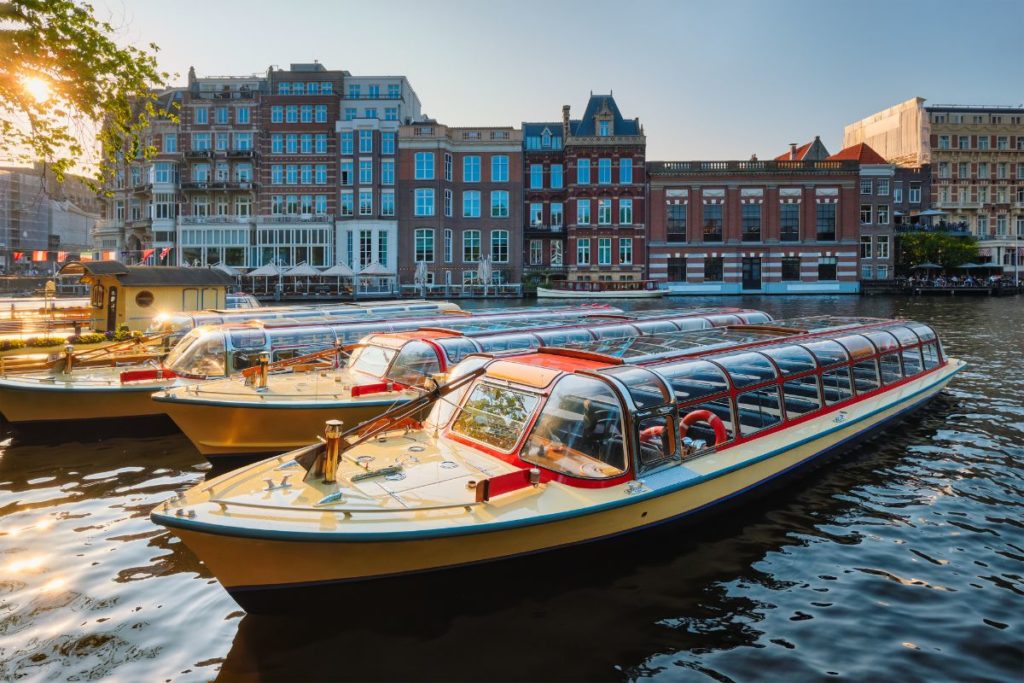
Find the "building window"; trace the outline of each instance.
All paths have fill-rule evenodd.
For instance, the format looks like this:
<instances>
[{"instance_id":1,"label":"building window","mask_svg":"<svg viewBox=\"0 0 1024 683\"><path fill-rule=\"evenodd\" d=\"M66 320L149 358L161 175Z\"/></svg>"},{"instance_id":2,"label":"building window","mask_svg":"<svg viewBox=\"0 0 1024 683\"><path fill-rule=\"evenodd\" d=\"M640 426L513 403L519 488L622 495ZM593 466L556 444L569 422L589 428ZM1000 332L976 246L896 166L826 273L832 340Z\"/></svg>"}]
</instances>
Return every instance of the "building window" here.
<instances>
[{"instance_id":1,"label":"building window","mask_svg":"<svg viewBox=\"0 0 1024 683\"><path fill-rule=\"evenodd\" d=\"M709 282L721 282L724 278L724 261L723 257L709 257L704 260L704 281Z\"/></svg>"},{"instance_id":2,"label":"building window","mask_svg":"<svg viewBox=\"0 0 1024 683\"><path fill-rule=\"evenodd\" d=\"M888 225L890 221L890 207L887 205L879 205L877 208L877 225Z\"/></svg>"},{"instance_id":3,"label":"building window","mask_svg":"<svg viewBox=\"0 0 1024 683\"><path fill-rule=\"evenodd\" d=\"M393 132L381 132L381 155L395 155L395 146L396 134Z\"/></svg>"},{"instance_id":4,"label":"building window","mask_svg":"<svg viewBox=\"0 0 1024 683\"><path fill-rule=\"evenodd\" d=\"M378 119L377 112L377 108L364 108L364 118L369 119Z\"/></svg>"},{"instance_id":5,"label":"building window","mask_svg":"<svg viewBox=\"0 0 1024 683\"><path fill-rule=\"evenodd\" d=\"M888 196L890 189L890 183L889 179L879 179L877 186L877 196Z\"/></svg>"},{"instance_id":6,"label":"building window","mask_svg":"<svg viewBox=\"0 0 1024 683\"><path fill-rule=\"evenodd\" d=\"M285 107L285 123L298 123L298 106L294 105L289 105Z\"/></svg>"},{"instance_id":7,"label":"building window","mask_svg":"<svg viewBox=\"0 0 1024 683\"><path fill-rule=\"evenodd\" d=\"M619 199L619 225L632 225L633 221L633 199Z\"/></svg>"},{"instance_id":8,"label":"building window","mask_svg":"<svg viewBox=\"0 0 1024 683\"><path fill-rule=\"evenodd\" d=\"M360 189L359 192L359 214L362 216L368 216L373 215L373 204L372 197L373 195L372 190Z\"/></svg>"},{"instance_id":9,"label":"building window","mask_svg":"<svg viewBox=\"0 0 1024 683\"><path fill-rule=\"evenodd\" d=\"M453 192L449 189L445 189L444 192L444 207L443 205L444 216L449 217L453 217Z\"/></svg>"},{"instance_id":10,"label":"building window","mask_svg":"<svg viewBox=\"0 0 1024 683\"><path fill-rule=\"evenodd\" d=\"M463 217L468 218L479 218L481 214L481 193L478 191L463 191Z\"/></svg>"},{"instance_id":11,"label":"building window","mask_svg":"<svg viewBox=\"0 0 1024 683\"><path fill-rule=\"evenodd\" d=\"M386 185L395 185L395 164L394 160L382 160L380 172L381 178L381 184Z\"/></svg>"},{"instance_id":12,"label":"building window","mask_svg":"<svg viewBox=\"0 0 1024 683\"><path fill-rule=\"evenodd\" d=\"M861 204L860 209L860 223L863 225L867 225L872 223L873 209L872 205L868 204Z\"/></svg>"},{"instance_id":13,"label":"building window","mask_svg":"<svg viewBox=\"0 0 1024 683\"><path fill-rule=\"evenodd\" d=\"M543 265L543 240L537 239L531 239L529 247L529 261L530 265Z\"/></svg>"},{"instance_id":14,"label":"building window","mask_svg":"<svg viewBox=\"0 0 1024 683\"><path fill-rule=\"evenodd\" d=\"M946 150L950 149L950 137L947 135L939 135L938 138L938 149L942 150Z\"/></svg>"},{"instance_id":15,"label":"building window","mask_svg":"<svg viewBox=\"0 0 1024 683\"><path fill-rule=\"evenodd\" d=\"M505 230L492 230L490 237L490 257L493 263L509 263L509 231Z\"/></svg>"},{"instance_id":16,"label":"building window","mask_svg":"<svg viewBox=\"0 0 1024 683\"><path fill-rule=\"evenodd\" d=\"M871 259L873 256L872 251L873 241L871 236L861 236L860 241L860 258L865 259Z\"/></svg>"},{"instance_id":17,"label":"building window","mask_svg":"<svg viewBox=\"0 0 1024 683\"><path fill-rule=\"evenodd\" d=\"M353 107L345 107L344 110L343 117L345 121L350 121L355 119L357 115L357 109Z\"/></svg>"},{"instance_id":18,"label":"building window","mask_svg":"<svg viewBox=\"0 0 1024 683\"><path fill-rule=\"evenodd\" d=\"M416 262L425 262L432 263L434 260L434 230L427 228L415 229L414 237L415 249L414 257Z\"/></svg>"},{"instance_id":19,"label":"building window","mask_svg":"<svg viewBox=\"0 0 1024 683\"><path fill-rule=\"evenodd\" d=\"M577 240L577 265L590 265L590 239L586 238Z\"/></svg>"},{"instance_id":20,"label":"building window","mask_svg":"<svg viewBox=\"0 0 1024 683\"><path fill-rule=\"evenodd\" d=\"M612 160L609 158L600 158L598 161L598 184L611 184L612 180Z\"/></svg>"},{"instance_id":21,"label":"building window","mask_svg":"<svg viewBox=\"0 0 1024 683\"><path fill-rule=\"evenodd\" d=\"M589 159L577 159L577 184L590 184L590 165L591 163Z\"/></svg>"},{"instance_id":22,"label":"building window","mask_svg":"<svg viewBox=\"0 0 1024 683\"><path fill-rule=\"evenodd\" d=\"M210 133L193 133L192 138L192 149L196 151L206 151L210 150Z\"/></svg>"},{"instance_id":23,"label":"building window","mask_svg":"<svg viewBox=\"0 0 1024 683\"><path fill-rule=\"evenodd\" d=\"M415 163L414 178L417 180L433 180L435 171L434 166L434 154L431 152L419 152L414 155Z\"/></svg>"},{"instance_id":24,"label":"building window","mask_svg":"<svg viewBox=\"0 0 1024 683\"><path fill-rule=\"evenodd\" d=\"M163 153L177 153L177 135L169 133L163 135Z\"/></svg>"},{"instance_id":25,"label":"building window","mask_svg":"<svg viewBox=\"0 0 1024 683\"><path fill-rule=\"evenodd\" d=\"M722 242L723 236L723 206L720 204L709 204L703 205L703 241L708 242Z\"/></svg>"},{"instance_id":26,"label":"building window","mask_svg":"<svg viewBox=\"0 0 1024 683\"><path fill-rule=\"evenodd\" d=\"M481 162L481 158L478 156L467 156L463 158L463 182L480 182Z\"/></svg>"},{"instance_id":27,"label":"building window","mask_svg":"<svg viewBox=\"0 0 1024 683\"><path fill-rule=\"evenodd\" d=\"M742 227L742 241L761 241L761 203L750 203L742 205L742 213L741 217Z\"/></svg>"},{"instance_id":28,"label":"building window","mask_svg":"<svg viewBox=\"0 0 1024 683\"><path fill-rule=\"evenodd\" d=\"M323 123L327 121L327 105L316 105L314 109L315 111L315 121L319 123Z\"/></svg>"},{"instance_id":29,"label":"building window","mask_svg":"<svg viewBox=\"0 0 1024 683\"><path fill-rule=\"evenodd\" d=\"M209 124L209 111L207 107L196 107L194 111L194 120L195 124L204 125Z\"/></svg>"},{"instance_id":30,"label":"building window","mask_svg":"<svg viewBox=\"0 0 1024 683\"><path fill-rule=\"evenodd\" d=\"M598 265L611 265L611 238L601 237L603 238L598 238Z\"/></svg>"},{"instance_id":31,"label":"building window","mask_svg":"<svg viewBox=\"0 0 1024 683\"><path fill-rule=\"evenodd\" d=\"M395 194L393 190L385 190L381 192L380 205L380 216L395 216Z\"/></svg>"},{"instance_id":32,"label":"building window","mask_svg":"<svg viewBox=\"0 0 1024 683\"><path fill-rule=\"evenodd\" d=\"M453 158L451 154L445 152L443 163L443 170L444 180L448 181L452 181L452 174Z\"/></svg>"},{"instance_id":33,"label":"building window","mask_svg":"<svg viewBox=\"0 0 1024 683\"><path fill-rule=\"evenodd\" d=\"M341 155L352 155L354 151L354 135L353 131L343 131L341 134L341 149L340 151Z\"/></svg>"},{"instance_id":34,"label":"building window","mask_svg":"<svg viewBox=\"0 0 1024 683\"><path fill-rule=\"evenodd\" d=\"M451 228L446 228L443 233L444 237L444 243L443 247L444 251L444 261L450 264L453 260L453 232Z\"/></svg>"},{"instance_id":35,"label":"building window","mask_svg":"<svg viewBox=\"0 0 1024 683\"><path fill-rule=\"evenodd\" d=\"M978 150L990 150L990 138L987 134L982 136L978 136Z\"/></svg>"},{"instance_id":36,"label":"building window","mask_svg":"<svg viewBox=\"0 0 1024 683\"><path fill-rule=\"evenodd\" d=\"M354 184L354 162L350 160L344 160L340 162L340 184L350 186Z\"/></svg>"},{"instance_id":37,"label":"building window","mask_svg":"<svg viewBox=\"0 0 1024 683\"><path fill-rule=\"evenodd\" d=\"M538 202L530 202L529 225L535 227L539 227L543 225L543 204Z\"/></svg>"},{"instance_id":38,"label":"building window","mask_svg":"<svg viewBox=\"0 0 1024 683\"><path fill-rule=\"evenodd\" d=\"M796 203L785 203L780 205L780 241L799 241L800 237L799 233L800 223L800 204Z\"/></svg>"},{"instance_id":39,"label":"building window","mask_svg":"<svg viewBox=\"0 0 1024 683\"><path fill-rule=\"evenodd\" d=\"M491 208L490 214L492 218L507 218L509 215L509 191L492 191L490 204Z\"/></svg>"},{"instance_id":40,"label":"building window","mask_svg":"<svg viewBox=\"0 0 1024 683\"><path fill-rule=\"evenodd\" d=\"M818 257L818 281L835 281L837 278L837 259L834 257Z\"/></svg>"},{"instance_id":41,"label":"building window","mask_svg":"<svg viewBox=\"0 0 1024 683\"><path fill-rule=\"evenodd\" d=\"M861 265L861 280L869 280L873 279L874 271L874 267L870 264L865 263Z\"/></svg>"},{"instance_id":42,"label":"building window","mask_svg":"<svg viewBox=\"0 0 1024 683\"><path fill-rule=\"evenodd\" d=\"M997 150L1009 150L1009 138L1006 136L997 136Z\"/></svg>"},{"instance_id":43,"label":"building window","mask_svg":"<svg viewBox=\"0 0 1024 683\"><path fill-rule=\"evenodd\" d=\"M292 185L298 184L298 166L293 164L285 165L285 184Z\"/></svg>"},{"instance_id":44,"label":"building window","mask_svg":"<svg viewBox=\"0 0 1024 683\"><path fill-rule=\"evenodd\" d=\"M969 136L958 136L958 148L963 150L964 149L969 149L970 146L969 141L970 140Z\"/></svg>"},{"instance_id":45,"label":"building window","mask_svg":"<svg viewBox=\"0 0 1024 683\"><path fill-rule=\"evenodd\" d=\"M796 257L785 257L781 259L781 281L800 281L800 258Z\"/></svg>"},{"instance_id":46,"label":"building window","mask_svg":"<svg viewBox=\"0 0 1024 683\"><path fill-rule=\"evenodd\" d=\"M890 256L890 237L886 235L877 236L876 241L876 257L879 259L888 259Z\"/></svg>"},{"instance_id":47,"label":"building window","mask_svg":"<svg viewBox=\"0 0 1024 683\"><path fill-rule=\"evenodd\" d=\"M666 209L667 242L686 242L687 204L667 204Z\"/></svg>"},{"instance_id":48,"label":"building window","mask_svg":"<svg viewBox=\"0 0 1024 683\"><path fill-rule=\"evenodd\" d=\"M897 205L902 204L903 200L903 190L901 182L896 182L893 186L893 203Z\"/></svg>"},{"instance_id":49,"label":"building window","mask_svg":"<svg viewBox=\"0 0 1024 683\"><path fill-rule=\"evenodd\" d=\"M479 230L465 230L462 235L463 241L463 248L462 261L465 263L474 263L480 261L480 245L481 235Z\"/></svg>"},{"instance_id":50,"label":"building window","mask_svg":"<svg viewBox=\"0 0 1024 683\"><path fill-rule=\"evenodd\" d=\"M399 112L398 108L392 107L386 107L384 110L384 121L399 121Z\"/></svg>"},{"instance_id":51,"label":"building window","mask_svg":"<svg viewBox=\"0 0 1024 683\"><path fill-rule=\"evenodd\" d=\"M873 184L871 178L862 178L860 181L860 195L868 195L872 194L873 188Z\"/></svg>"},{"instance_id":52,"label":"building window","mask_svg":"<svg viewBox=\"0 0 1024 683\"><path fill-rule=\"evenodd\" d=\"M563 227L564 223L564 214L563 203L559 202L552 202L550 205L550 220L552 229L559 229Z\"/></svg>"},{"instance_id":53,"label":"building window","mask_svg":"<svg viewBox=\"0 0 1024 683\"><path fill-rule=\"evenodd\" d=\"M505 155L496 155L491 157L491 182L509 182L509 157Z\"/></svg>"},{"instance_id":54,"label":"building window","mask_svg":"<svg viewBox=\"0 0 1024 683\"><path fill-rule=\"evenodd\" d=\"M220 151L226 151L229 147L229 134L225 132L219 132L215 134L215 150Z\"/></svg>"},{"instance_id":55,"label":"building window","mask_svg":"<svg viewBox=\"0 0 1024 683\"><path fill-rule=\"evenodd\" d=\"M172 177L173 177L171 164L164 162L159 162L155 164L154 178L154 182L159 183L167 183L172 182Z\"/></svg>"},{"instance_id":56,"label":"building window","mask_svg":"<svg viewBox=\"0 0 1024 683\"><path fill-rule=\"evenodd\" d=\"M610 121L606 120L601 120L599 123L599 129L598 134L602 137L606 137L610 135Z\"/></svg>"},{"instance_id":57,"label":"building window","mask_svg":"<svg viewBox=\"0 0 1024 683\"><path fill-rule=\"evenodd\" d=\"M888 279L889 275L889 267L886 265L878 265L876 268L876 278L880 280Z\"/></svg>"},{"instance_id":58,"label":"building window","mask_svg":"<svg viewBox=\"0 0 1024 683\"><path fill-rule=\"evenodd\" d=\"M543 189L543 164L530 164L530 189Z\"/></svg>"},{"instance_id":59,"label":"building window","mask_svg":"<svg viewBox=\"0 0 1024 683\"><path fill-rule=\"evenodd\" d=\"M910 185L909 190L908 199L910 204L921 204L921 184L912 182Z\"/></svg>"},{"instance_id":60,"label":"building window","mask_svg":"<svg viewBox=\"0 0 1024 683\"><path fill-rule=\"evenodd\" d=\"M817 239L829 241L836 239L836 203L818 203L816 209L816 225Z\"/></svg>"},{"instance_id":61,"label":"building window","mask_svg":"<svg viewBox=\"0 0 1024 683\"><path fill-rule=\"evenodd\" d=\"M354 216L354 193L351 191L342 191L340 195L340 214L343 216Z\"/></svg>"},{"instance_id":62,"label":"building window","mask_svg":"<svg viewBox=\"0 0 1024 683\"><path fill-rule=\"evenodd\" d=\"M620 158L619 163L619 174L620 178L619 180L620 184L631 184L633 181L633 158Z\"/></svg>"},{"instance_id":63,"label":"building window","mask_svg":"<svg viewBox=\"0 0 1024 683\"><path fill-rule=\"evenodd\" d=\"M589 225L591 218L591 209L590 200L580 199L582 200L577 200L577 219L576 223L579 225Z\"/></svg>"},{"instance_id":64,"label":"building window","mask_svg":"<svg viewBox=\"0 0 1024 683\"><path fill-rule=\"evenodd\" d=\"M319 185L323 185L327 183L327 164L317 164L315 167L315 183Z\"/></svg>"},{"instance_id":65,"label":"building window","mask_svg":"<svg viewBox=\"0 0 1024 683\"><path fill-rule=\"evenodd\" d=\"M414 194L414 216L431 216L435 215L435 201L434 190L431 188L416 188Z\"/></svg>"},{"instance_id":66,"label":"building window","mask_svg":"<svg viewBox=\"0 0 1024 683\"><path fill-rule=\"evenodd\" d=\"M373 130L359 130L359 151L361 154L372 153L373 149Z\"/></svg>"},{"instance_id":67,"label":"building window","mask_svg":"<svg viewBox=\"0 0 1024 683\"><path fill-rule=\"evenodd\" d=\"M620 265L632 265L633 261L633 238L619 238L619 261Z\"/></svg>"},{"instance_id":68,"label":"building window","mask_svg":"<svg viewBox=\"0 0 1024 683\"><path fill-rule=\"evenodd\" d=\"M598 225L611 225L612 211L612 199L597 199L598 217Z\"/></svg>"},{"instance_id":69,"label":"building window","mask_svg":"<svg viewBox=\"0 0 1024 683\"><path fill-rule=\"evenodd\" d=\"M373 171L373 164L372 160L364 159L359 160L359 185L367 185L372 184Z\"/></svg>"},{"instance_id":70,"label":"building window","mask_svg":"<svg viewBox=\"0 0 1024 683\"><path fill-rule=\"evenodd\" d=\"M560 189L564 187L563 172L563 164L551 164L550 169L550 185L552 189Z\"/></svg>"}]
</instances>

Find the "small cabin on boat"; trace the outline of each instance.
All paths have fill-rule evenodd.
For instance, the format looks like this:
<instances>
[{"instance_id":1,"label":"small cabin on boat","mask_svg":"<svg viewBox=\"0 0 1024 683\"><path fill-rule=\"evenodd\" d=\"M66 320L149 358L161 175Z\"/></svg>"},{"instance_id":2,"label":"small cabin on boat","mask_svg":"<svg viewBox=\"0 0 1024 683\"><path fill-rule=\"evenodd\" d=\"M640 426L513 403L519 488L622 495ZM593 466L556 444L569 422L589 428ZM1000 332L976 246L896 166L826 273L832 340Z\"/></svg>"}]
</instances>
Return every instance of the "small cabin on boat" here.
<instances>
[{"instance_id":1,"label":"small cabin on boat","mask_svg":"<svg viewBox=\"0 0 1024 683\"><path fill-rule=\"evenodd\" d=\"M153 266L127 266L117 261L72 261L61 268L60 275L81 275L80 282L91 286L91 327L98 331L116 331L122 324L134 331L145 331L154 316L162 312L225 308L228 287L233 284L233 278L218 269Z\"/></svg>"}]
</instances>

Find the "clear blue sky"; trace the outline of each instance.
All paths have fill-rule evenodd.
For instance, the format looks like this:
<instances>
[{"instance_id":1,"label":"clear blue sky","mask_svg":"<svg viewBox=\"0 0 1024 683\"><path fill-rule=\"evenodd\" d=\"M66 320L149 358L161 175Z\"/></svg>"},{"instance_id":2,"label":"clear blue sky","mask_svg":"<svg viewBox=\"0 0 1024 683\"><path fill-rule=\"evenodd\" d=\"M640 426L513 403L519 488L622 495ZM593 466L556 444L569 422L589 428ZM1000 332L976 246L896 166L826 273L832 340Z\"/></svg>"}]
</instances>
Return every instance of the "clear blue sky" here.
<instances>
[{"instance_id":1,"label":"clear blue sky","mask_svg":"<svg viewBox=\"0 0 1024 683\"><path fill-rule=\"evenodd\" d=\"M184 78L191 64L199 75L264 73L268 66L315 60L358 75L407 75L429 115L451 125L517 125L524 120L559 120L563 103L580 115L590 92L613 92L625 117L639 117L648 135L648 159L744 159L755 153L764 158L784 152L790 141L804 142L819 133L831 152L839 149L845 124L919 94L931 103L1024 104L1024 0L927 1L726 0L516 0L355 0L322 1L214 0L96 0L97 12L119 26L123 41L161 45L161 67Z\"/></svg>"}]
</instances>

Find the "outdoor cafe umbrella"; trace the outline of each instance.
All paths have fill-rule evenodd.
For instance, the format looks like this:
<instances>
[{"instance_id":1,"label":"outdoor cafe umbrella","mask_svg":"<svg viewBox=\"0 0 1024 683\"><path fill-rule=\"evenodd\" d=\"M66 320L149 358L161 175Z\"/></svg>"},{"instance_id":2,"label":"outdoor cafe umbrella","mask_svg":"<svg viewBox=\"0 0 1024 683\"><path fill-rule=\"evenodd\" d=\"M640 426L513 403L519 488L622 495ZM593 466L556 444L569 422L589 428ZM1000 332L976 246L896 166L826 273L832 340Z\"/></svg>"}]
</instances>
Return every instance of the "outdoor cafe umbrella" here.
<instances>
[{"instance_id":1,"label":"outdoor cafe umbrella","mask_svg":"<svg viewBox=\"0 0 1024 683\"><path fill-rule=\"evenodd\" d=\"M264 265L248 273L246 276L251 278L262 277L266 278L265 285L265 291L269 290L269 277L281 277L282 271L272 262Z\"/></svg>"},{"instance_id":2,"label":"outdoor cafe umbrella","mask_svg":"<svg viewBox=\"0 0 1024 683\"><path fill-rule=\"evenodd\" d=\"M912 270L941 270L942 266L941 265L929 262L926 262L912 266Z\"/></svg>"},{"instance_id":3,"label":"outdoor cafe umbrella","mask_svg":"<svg viewBox=\"0 0 1024 683\"><path fill-rule=\"evenodd\" d=\"M323 277L330 277L332 276L337 278L337 285L340 292L340 282L341 278L352 278L355 276L355 272L346 264L342 263L338 263L319 274Z\"/></svg>"},{"instance_id":4,"label":"outdoor cafe umbrella","mask_svg":"<svg viewBox=\"0 0 1024 683\"><path fill-rule=\"evenodd\" d=\"M220 263L213 266L212 268L223 272L227 274L232 277L236 278L240 277L241 273L236 269L228 265Z\"/></svg>"},{"instance_id":5,"label":"outdoor cafe umbrella","mask_svg":"<svg viewBox=\"0 0 1024 683\"><path fill-rule=\"evenodd\" d=\"M319 270L311 266L307 263L303 262L285 272L284 275L287 277L306 277L307 292L310 284L309 277L319 277L321 274Z\"/></svg>"}]
</instances>

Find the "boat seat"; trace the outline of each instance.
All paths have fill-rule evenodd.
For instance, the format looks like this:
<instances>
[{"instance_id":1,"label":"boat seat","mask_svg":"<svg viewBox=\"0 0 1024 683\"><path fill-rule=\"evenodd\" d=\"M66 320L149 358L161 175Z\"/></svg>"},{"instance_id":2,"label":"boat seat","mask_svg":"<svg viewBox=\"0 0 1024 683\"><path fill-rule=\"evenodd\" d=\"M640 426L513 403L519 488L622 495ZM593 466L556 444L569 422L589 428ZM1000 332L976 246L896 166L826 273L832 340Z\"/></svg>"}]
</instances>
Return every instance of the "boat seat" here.
<instances>
[{"instance_id":1,"label":"boat seat","mask_svg":"<svg viewBox=\"0 0 1024 683\"><path fill-rule=\"evenodd\" d=\"M781 417L777 411L771 411L767 410L759 411L743 408L739 410L739 419L742 426L760 429L777 424L781 421Z\"/></svg>"},{"instance_id":2,"label":"boat seat","mask_svg":"<svg viewBox=\"0 0 1024 683\"><path fill-rule=\"evenodd\" d=\"M799 416L818 409L819 407L818 401L809 397L802 397L786 395L785 400L785 408L789 417Z\"/></svg>"}]
</instances>

